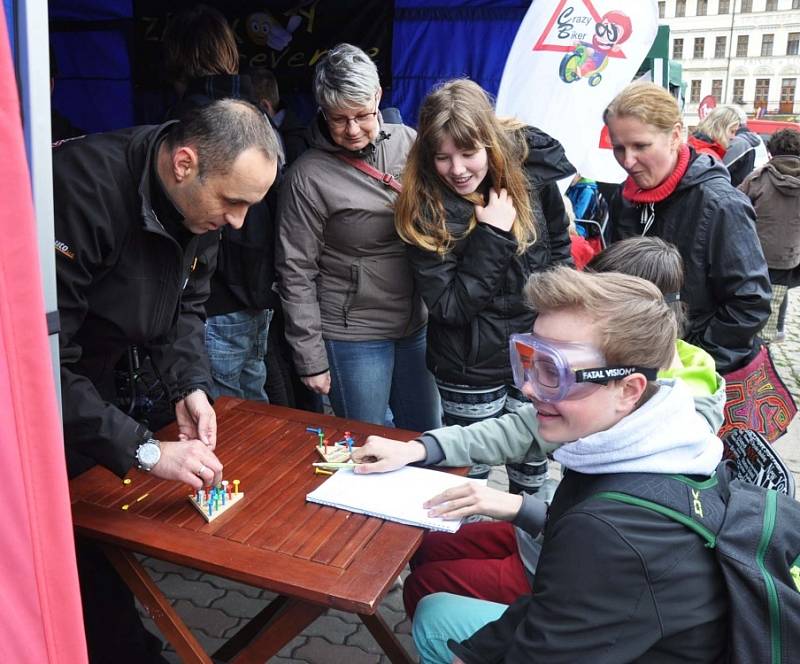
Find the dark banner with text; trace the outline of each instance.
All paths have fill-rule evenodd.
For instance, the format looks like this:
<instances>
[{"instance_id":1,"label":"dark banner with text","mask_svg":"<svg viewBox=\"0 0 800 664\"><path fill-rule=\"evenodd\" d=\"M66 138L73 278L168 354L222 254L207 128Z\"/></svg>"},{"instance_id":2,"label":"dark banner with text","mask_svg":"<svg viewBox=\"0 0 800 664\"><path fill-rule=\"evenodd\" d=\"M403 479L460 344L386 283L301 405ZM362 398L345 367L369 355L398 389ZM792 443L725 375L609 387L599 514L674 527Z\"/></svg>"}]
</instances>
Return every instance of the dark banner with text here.
<instances>
[{"instance_id":1,"label":"dark banner with text","mask_svg":"<svg viewBox=\"0 0 800 664\"><path fill-rule=\"evenodd\" d=\"M376 63L383 87L391 87L391 61L394 2L382 0L319 0L302 2L287 0L248 2L209 0L204 3L217 9L228 18L236 36L240 55L240 67L243 72L249 67L268 67L274 71L283 92L310 92L315 63L333 46L346 41L365 50ZM150 90L164 85L162 44L167 21L175 14L198 3L179 1L165 3L160 0L134 0L134 35L133 79L136 85Z\"/></svg>"}]
</instances>

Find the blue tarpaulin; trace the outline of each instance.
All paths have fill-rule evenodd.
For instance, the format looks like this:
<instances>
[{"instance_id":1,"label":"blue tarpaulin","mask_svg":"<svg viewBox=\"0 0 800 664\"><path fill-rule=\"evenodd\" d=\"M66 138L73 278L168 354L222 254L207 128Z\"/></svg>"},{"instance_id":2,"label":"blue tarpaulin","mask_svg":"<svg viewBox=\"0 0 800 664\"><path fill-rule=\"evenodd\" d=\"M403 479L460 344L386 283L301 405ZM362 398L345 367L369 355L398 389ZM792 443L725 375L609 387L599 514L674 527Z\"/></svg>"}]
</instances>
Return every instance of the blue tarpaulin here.
<instances>
[{"instance_id":1,"label":"blue tarpaulin","mask_svg":"<svg viewBox=\"0 0 800 664\"><path fill-rule=\"evenodd\" d=\"M398 106L407 124L415 124L420 101L437 81L467 75L493 94L497 92L505 61L518 27L530 3L522 0L395 0L392 40L392 86L386 90L383 106ZM108 0L51 0L49 4L51 27L51 44L56 56L59 71L52 103L77 126L90 131L108 130L154 120L143 111L132 76L134 18L132 2ZM268 8L275 3L265 0L262 4Z\"/></svg>"}]
</instances>

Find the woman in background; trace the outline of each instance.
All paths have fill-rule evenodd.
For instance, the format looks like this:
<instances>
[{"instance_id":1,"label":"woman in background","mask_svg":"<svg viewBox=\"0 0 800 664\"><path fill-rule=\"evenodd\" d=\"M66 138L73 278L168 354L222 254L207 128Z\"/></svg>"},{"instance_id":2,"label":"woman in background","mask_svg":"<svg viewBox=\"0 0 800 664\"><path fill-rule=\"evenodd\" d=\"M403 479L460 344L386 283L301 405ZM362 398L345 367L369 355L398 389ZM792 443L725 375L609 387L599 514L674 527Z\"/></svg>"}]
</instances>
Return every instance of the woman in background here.
<instances>
[{"instance_id":1,"label":"woman in background","mask_svg":"<svg viewBox=\"0 0 800 664\"><path fill-rule=\"evenodd\" d=\"M769 316L770 288L766 264L755 230L755 215L748 198L731 186L728 172L721 162L704 157L682 141L682 118L677 102L666 90L652 83L635 83L626 87L609 105L604 114L616 160L630 174L611 210L612 240L636 236L655 236L676 245L684 262L685 278L680 296L687 308L687 327L682 336L686 341L707 351L715 360L717 371L723 375L747 364L754 354L754 341Z\"/></svg>"},{"instance_id":2,"label":"woman in background","mask_svg":"<svg viewBox=\"0 0 800 664\"><path fill-rule=\"evenodd\" d=\"M697 153L710 155L716 159L722 161L728 148L740 125L739 111L729 106L721 106L713 109L708 114L699 124L694 131L688 138L688 145L694 149Z\"/></svg>"}]
</instances>

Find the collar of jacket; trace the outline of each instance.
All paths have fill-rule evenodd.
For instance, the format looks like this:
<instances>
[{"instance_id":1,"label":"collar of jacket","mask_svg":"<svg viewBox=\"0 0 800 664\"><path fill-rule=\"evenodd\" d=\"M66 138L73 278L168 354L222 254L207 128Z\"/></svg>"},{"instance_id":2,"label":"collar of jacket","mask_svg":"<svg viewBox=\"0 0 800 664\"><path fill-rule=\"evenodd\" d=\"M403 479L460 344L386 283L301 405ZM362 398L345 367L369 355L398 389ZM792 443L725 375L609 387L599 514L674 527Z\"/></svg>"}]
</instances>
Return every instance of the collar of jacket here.
<instances>
[{"instance_id":1,"label":"collar of jacket","mask_svg":"<svg viewBox=\"0 0 800 664\"><path fill-rule=\"evenodd\" d=\"M151 171L155 166L158 148L163 138L178 121L171 121L158 126L154 132L141 139L146 145L142 145L137 141L133 142L130 149L131 155L128 162L133 168L137 167L135 153L141 150L145 150L144 162L141 168L140 180L138 189L141 205L140 212L146 229L154 232L165 233L167 232L157 218L152 206Z\"/></svg>"}]
</instances>

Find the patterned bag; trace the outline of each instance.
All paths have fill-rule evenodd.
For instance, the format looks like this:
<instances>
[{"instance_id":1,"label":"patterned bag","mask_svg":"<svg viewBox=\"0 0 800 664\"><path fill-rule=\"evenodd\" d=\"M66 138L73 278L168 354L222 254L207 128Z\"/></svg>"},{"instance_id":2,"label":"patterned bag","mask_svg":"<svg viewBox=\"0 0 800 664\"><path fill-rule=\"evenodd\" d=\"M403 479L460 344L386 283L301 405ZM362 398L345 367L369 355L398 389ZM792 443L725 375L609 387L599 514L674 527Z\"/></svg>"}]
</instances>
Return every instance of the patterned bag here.
<instances>
[{"instance_id":1,"label":"patterned bag","mask_svg":"<svg viewBox=\"0 0 800 664\"><path fill-rule=\"evenodd\" d=\"M767 346L762 346L757 355L745 366L725 375L726 389L725 420L717 435L722 438L734 429L751 429L760 433L771 443L783 435L797 412L797 407L792 396L776 370Z\"/></svg>"}]
</instances>

